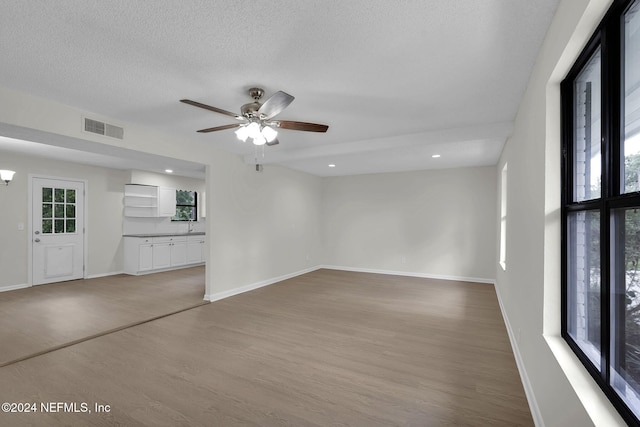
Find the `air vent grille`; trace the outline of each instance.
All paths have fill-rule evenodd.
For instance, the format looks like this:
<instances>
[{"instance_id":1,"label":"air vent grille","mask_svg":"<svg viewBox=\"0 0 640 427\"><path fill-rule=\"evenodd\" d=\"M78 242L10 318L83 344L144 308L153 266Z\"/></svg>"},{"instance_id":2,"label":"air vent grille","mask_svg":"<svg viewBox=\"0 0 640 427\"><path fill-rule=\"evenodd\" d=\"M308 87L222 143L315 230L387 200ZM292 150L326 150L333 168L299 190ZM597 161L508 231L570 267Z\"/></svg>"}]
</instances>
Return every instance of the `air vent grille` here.
<instances>
[{"instance_id":1,"label":"air vent grille","mask_svg":"<svg viewBox=\"0 0 640 427\"><path fill-rule=\"evenodd\" d=\"M105 135L111 137L121 139L123 139L123 128L108 124L104 124L106 125L105 131Z\"/></svg>"},{"instance_id":2,"label":"air vent grille","mask_svg":"<svg viewBox=\"0 0 640 427\"><path fill-rule=\"evenodd\" d=\"M109 124L91 119L87 118L84 118L84 131L101 135L119 139L123 139L124 133L124 129L120 127Z\"/></svg>"},{"instance_id":3,"label":"air vent grille","mask_svg":"<svg viewBox=\"0 0 640 427\"><path fill-rule=\"evenodd\" d=\"M105 123L96 121L91 119L85 118L85 131L102 135L106 134L105 133Z\"/></svg>"}]
</instances>

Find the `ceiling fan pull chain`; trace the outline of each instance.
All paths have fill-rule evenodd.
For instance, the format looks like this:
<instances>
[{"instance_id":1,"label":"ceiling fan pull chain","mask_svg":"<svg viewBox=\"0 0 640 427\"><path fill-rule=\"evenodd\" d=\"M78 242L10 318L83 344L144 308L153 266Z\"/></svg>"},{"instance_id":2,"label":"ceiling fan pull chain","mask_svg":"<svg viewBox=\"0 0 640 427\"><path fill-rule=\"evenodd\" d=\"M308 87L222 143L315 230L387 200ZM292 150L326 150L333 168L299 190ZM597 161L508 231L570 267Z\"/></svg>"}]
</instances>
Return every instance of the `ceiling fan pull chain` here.
<instances>
[{"instance_id":1,"label":"ceiling fan pull chain","mask_svg":"<svg viewBox=\"0 0 640 427\"><path fill-rule=\"evenodd\" d=\"M258 147L256 146L254 146L254 156L255 168L256 172L262 172L263 170L263 168L262 164L258 163ZM264 145L263 147L263 152L264 150Z\"/></svg>"}]
</instances>

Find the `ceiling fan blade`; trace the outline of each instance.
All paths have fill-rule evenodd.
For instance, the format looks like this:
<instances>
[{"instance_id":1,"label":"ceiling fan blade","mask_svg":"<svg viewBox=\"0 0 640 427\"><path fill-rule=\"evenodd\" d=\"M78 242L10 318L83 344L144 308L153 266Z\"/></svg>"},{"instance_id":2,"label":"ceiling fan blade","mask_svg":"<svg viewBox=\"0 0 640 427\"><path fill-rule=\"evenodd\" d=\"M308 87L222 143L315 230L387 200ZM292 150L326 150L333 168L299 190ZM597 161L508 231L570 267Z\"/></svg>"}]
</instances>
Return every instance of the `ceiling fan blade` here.
<instances>
[{"instance_id":1,"label":"ceiling fan blade","mask_svg":"<svg viewBox=\"0 0 640 427\"><path fill-rule=\"evenodd\" d=\"M293 121L280 120L278 123L278 127L284 129L303 131L318 132L326 132L329 126L320 124L303 122Z\"/></svg>"},{"instance_id":2,"label":"ceiling fan blade","mask_svg":"<svg viewBox=\"0 0 640 427\"><path fill-rule=\"evenodd\" d=\"M196 107L201 108L221 114L233 117L239 120L243 120L244 119L241 115L234 113L221 109L211 106L187 99L183 99L179 101Z\"/></svg>"},{"instance_id":3,"label":"ceiling fan blade","mask_svg":"<svg viewBox=\"0 0 640 427\"><path fill-rule=\"evenodd\" d=\"M280 91L278 91L264 102L260 108L259 107L258 113L263 120L267 120L273 117L278 114L288 106L295 98L287 93Z\"/></svg>"},{"instance_id":4,"label":"ceiling fan blade","mask_svg":"<svg viewBox=\"0 0 640 427\"><path fill-rule=\"evenodd\" d=\"M205 133L223 130L234 128L242 126L241 122L240 124L231 124L214 127L198 130L197 132L201 133Z\"/></svg>"},{"instance_id":5,"label":"ceiling fan blade","mask_svg":"<svg viewBox=\"0 0 640 427\"><path fill-rule=\"evenodd\" d=\"M272 146L277 145L279 144L279 140L276 138L274 139L270 142L266 142L267 147L268 146Z\"/></svg>"}]
</instances>

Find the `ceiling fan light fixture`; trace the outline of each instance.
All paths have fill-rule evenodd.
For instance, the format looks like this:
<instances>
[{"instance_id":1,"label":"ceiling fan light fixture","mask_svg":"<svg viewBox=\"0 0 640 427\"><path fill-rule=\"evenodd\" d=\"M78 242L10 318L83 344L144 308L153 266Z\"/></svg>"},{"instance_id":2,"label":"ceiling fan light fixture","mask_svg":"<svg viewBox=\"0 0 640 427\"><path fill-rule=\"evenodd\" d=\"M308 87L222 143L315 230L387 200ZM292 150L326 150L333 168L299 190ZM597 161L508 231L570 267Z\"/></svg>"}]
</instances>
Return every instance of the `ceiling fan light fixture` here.
<instances>
[{"instance_id":1,"label":"ceiling fan light fixture","mask_svg":"<svg viewBox=\"0 0 640 427\"><path fill-rule=\"evenodd\" d=\"M244 125L245 126L240 126L235 132L236 135L238 139L244 142L246 142L249 137L249 131L248 126Z\"/></svg>"},{"instance_id":2,"label":"ceiling fan light fixture","mask_svg":"<svg viewBox=\"0 0 640 427\"><path fill-rule=\"evenodd\" d=\"M257 122L250 122L246 127L250 138L254 139L261 135L260 130L260 124Z\"/></svg>"},{"instance_id":3,"label":"ceiling fan light fixture","mask_svg":"<svg viewBox=\"0 0 640 427\"><path fill-rule=\"evenodd\" d=\"M273 142L276 138L278 134L272 127L268 126L263 126L262 131L262 135L266 140L266 142Z\"/></svg>"},{"instance_id":4,"label":"ceiling fan light fixture","mask_svg":"<svg viewBox=\"0 0 640 427\"><path fill-rule=\"evenodd\" d=\"M264 145L267 141L265 137L261 134L258 134L257 136L253 138L253 144L257 146L259 146Z\"/></svg>"}]
</instances>

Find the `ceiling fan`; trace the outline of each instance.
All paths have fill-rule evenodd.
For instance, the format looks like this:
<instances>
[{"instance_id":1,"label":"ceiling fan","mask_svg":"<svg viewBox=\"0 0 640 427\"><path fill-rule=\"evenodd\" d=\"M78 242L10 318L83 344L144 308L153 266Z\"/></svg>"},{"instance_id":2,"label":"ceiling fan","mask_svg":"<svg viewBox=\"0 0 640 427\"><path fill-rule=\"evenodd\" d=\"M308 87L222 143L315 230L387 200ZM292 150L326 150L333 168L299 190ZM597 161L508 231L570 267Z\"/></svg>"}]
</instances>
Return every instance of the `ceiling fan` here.
<instances>
[{"instance_id":1,"label":"ceiling fan","mask_svg":"<svg viewBox=\"0 0 640 427\"><path fill-rule=\"evenodd\" d=\"M287 107L294 99L294 97L282 91L277 92L262 103L258 102L264 95L264 90L260 88L251 88L248 92L254 101L243 105L240 110L240 114L234 113L198 102L186 99L179 100L187 104L232 117L241 122L198 130L197 132L205 133L229 129L238 128L235 132L237 137L245 143L250 137L254 145L264 145L271 146L279 143L276 129L283 129L314 132L325 132L329 129L327 125L305 122L282 120L275 120L274 117Z\"/></svg>"}]
</instances>

